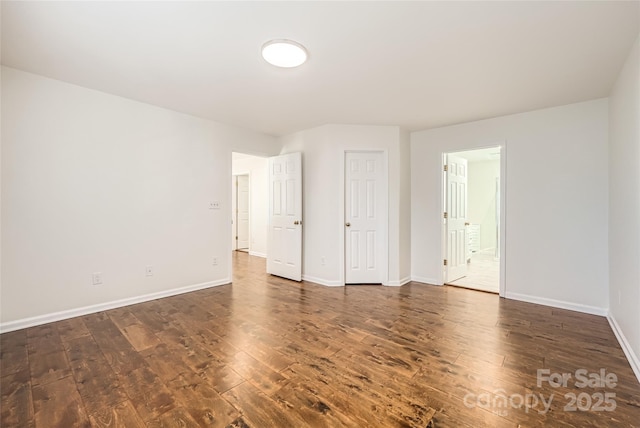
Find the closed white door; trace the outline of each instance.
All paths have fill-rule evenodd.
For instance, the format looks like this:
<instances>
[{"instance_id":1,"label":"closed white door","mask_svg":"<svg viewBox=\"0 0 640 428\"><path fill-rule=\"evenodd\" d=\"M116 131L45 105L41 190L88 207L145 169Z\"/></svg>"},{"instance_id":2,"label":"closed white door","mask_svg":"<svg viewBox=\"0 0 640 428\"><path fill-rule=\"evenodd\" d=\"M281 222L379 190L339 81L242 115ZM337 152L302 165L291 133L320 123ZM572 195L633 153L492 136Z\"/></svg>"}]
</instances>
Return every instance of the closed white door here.
<instances>
[{"instance_id":1,"label":"closed white door","mask_svg":"<svg viewBox=\"0 0 640 428\"><path fill-rule=\"evenodd\" d=\"M267 273L299 281L301 280L302 249L302 174L301 153L293 153L269 158L269 179L270 189L268 242L267 259Z\"/></svg>"},{"instance_id":2,"label":"closed white door","mask_svg":"<svg viewBox=\"0 0 640 428\"><path fill-rule=\"evenodd\" d=\"M447 157L446 178L447 185L446 200L446 252L445 283L449 283L467 275L467 251L468 241L466 224L467 220L467 187L468 175L467 160L448 153Z\"/></svg>"},{"instance_id":3,"label":"closed white door","mask_svg":"<svg viewBox=\"0 0 640 428\"><path fill-rule=\"evenodd\" d=\"M382 251L385 251L381 223L385 217L383 212L385 208L382 192L384 175L382 161L382 152L347 152L345 156L345 284L373 284L382 283L382 268L383 258Z\"/></svg>"},{"instance_id":4,"label":"closed white door","mask_svg":"<svg viewBox=\"0 0 640 428\"><path fill-rule=\"evenodd\" d=\"M236 221L237 227L237 244L236 249L249 249L249 226L250 222L249 215L249 175L239 175L237 178L237 217Z\"/></svg>"}]
</instances>

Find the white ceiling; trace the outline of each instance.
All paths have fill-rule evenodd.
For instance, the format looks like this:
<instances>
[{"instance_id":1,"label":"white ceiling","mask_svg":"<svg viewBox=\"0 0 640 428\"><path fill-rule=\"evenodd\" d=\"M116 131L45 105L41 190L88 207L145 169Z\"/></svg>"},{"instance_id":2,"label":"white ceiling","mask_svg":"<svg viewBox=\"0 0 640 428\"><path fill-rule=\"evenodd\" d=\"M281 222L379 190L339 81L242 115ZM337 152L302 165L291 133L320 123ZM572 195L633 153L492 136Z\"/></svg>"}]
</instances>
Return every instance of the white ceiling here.
<instances>
[{"instance_id":1,"label":"white ceiling","mask_svg":"<svg viewBox=\"0 0 640 428\"><path fill-rule=\"evenodd\" d=\"M606 97L639 31L640 2L237 2L58 2L2 1L2 64L167 108L279 136L328 123L398 125L410 131ZM310 53L310 61L297 69L276 69L260 58L261 45L272 38L289 38L304 44Z\"/></svg>"}]
</instances>

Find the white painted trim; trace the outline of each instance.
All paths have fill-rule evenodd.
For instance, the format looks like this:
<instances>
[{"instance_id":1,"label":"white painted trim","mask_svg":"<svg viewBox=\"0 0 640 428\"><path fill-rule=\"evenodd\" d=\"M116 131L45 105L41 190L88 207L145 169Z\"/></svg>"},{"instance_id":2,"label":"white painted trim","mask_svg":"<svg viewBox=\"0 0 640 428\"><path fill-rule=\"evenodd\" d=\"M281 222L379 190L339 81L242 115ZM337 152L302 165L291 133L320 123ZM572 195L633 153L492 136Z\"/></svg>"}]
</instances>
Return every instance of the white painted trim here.
<instances>
[{"instance_id":1,"label":"white painted trim","mask_svg":"<svg viewBox=\"0 0 640 428\"><path fill-rule=\"evenodd\" d=\"M306 282L309 282L325 286L333 287L344 286L345 284L338 280L337 282L336 280L332 281L306 275L302 274L302 280Z\"/></svg>"},{"instance_id":2,"label":"white painted trim","mask_svg":"<svg viewBox=\"0 0 640 428\"><path fill-rule=\"evenodd\" d=\"M640 382L640 359L635 353L633 349L626 338L622 330L613 316L610 312L607 315L607 319L630 365L639 382Z\"/></svg>"},{"instance_id":3,"label":"white painted trim","mask_svg":"<svg viewBox=\"0 0 640 428\"><path fill-rule=\"evenodd\" d=\"M4 333L53 322L90 314L98 312L150 301L158 299L186 293L212 287L229 284L232 282L227 278L220 280L207 282L163 291L99 304L78 308L12 321L7 322L0 324L0 332Z\"/></svg>"},{"instance_id":4,"label":"white painted trim","mask_svg":"<svg viewBox=\"0 0 640 428\"><path fill-rule=\"evenodd\" d=\"M602 316L607 316L608 312L607 308L598 307L547 298L511 292L507 292L505 298L547 306L575 311L590 314Z\"/></svg>"},{"instance_id":5,"label":"white painted trim","mask_svg":"<svg viewBox=\"0 0 640 428\"><path fill-rule=\"evenodd\" d=\"M417 276L412 276L410 281L422 283L430 285L442 286L443 282L440 280L432 278L429 278Z\"/></svg>"},{"instance_id":6,"label":"white painted trim","mask_svg":"<svg viewBox=\"0 0 640 428\"><path fill-rule=\"evenodd\" d=\"M249 250L249 255L258 257L265 258L267 257L266 253L263 253Z\"/></svg>"},{"instance_id":7,"label":"white painted trim","mask_svg":"<svg viewBox=\"0 0 640 428\"><path fill-rule=\"evenodd\" d=\"M389 282L383 285L387 286L402 286L410 282L411 280L412 279L408 276L406 277L396 281L392 280L388 281Z\"/></svg>"}]
</instances>

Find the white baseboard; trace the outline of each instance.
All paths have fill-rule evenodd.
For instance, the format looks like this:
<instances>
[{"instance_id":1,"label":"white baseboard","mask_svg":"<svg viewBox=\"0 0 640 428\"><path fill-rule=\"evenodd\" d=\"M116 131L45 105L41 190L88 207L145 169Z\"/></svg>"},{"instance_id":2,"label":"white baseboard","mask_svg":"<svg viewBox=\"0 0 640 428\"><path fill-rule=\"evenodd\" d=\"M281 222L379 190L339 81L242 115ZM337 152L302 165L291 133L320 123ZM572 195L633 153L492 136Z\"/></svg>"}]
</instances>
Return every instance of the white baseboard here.
<instances>
[{"instance_id":1,"label":"white baseboard","mask_svg":"<svg viewBox=\"0 0 640 428\"><path fill-rule=\"evenodd\" d=\"M385 284L383 285L390 286L402 286L410 282L411 280L411 278L407 276L407 277L401 279L396 281L389 281Z\"/></svg>"},{"instance_id":2,"label":"white baseboard","mask_svg":"<svg viewBox=\"0 0 640 428\"><path fill-rule=\"evenodd\" d=\"M345 284L339 281L331 281L307 275L302 275L302 279L303 281L315 283L321 285L333 287L342 286Z\"/></svg>"},{"instance_id":3,"label":"white baseboard","mask_svg":"<svg viewBox=\"0 0 640 428\"><path fill-rule=\"evenodd\" d=\"M607 308L598 307L546 298L511 292L507 291L505 294L505 298L516 300L558 308L596 315L603 316L607 316L608 312Z\"/></svg>"},{"instance_id":4,"label":"white baseboard","mask_svg":"<svg viewBox=\"0 0 640 428\"><path fill-rule=\"evenodd\" d=\"M225 279L197 284L129 298L78 308L12 321L0 323L0 333L13 331L44 324L76 317L116 308L172 296L231 283L231 279Z\"/></svg>"},{"instance_id":5,"label":"white baseboard","mask_svg":"<svg viewBox=\"0 0 640 428\"><path fill-rule=\"evenodd\" d=\"M607 319L631 367L639 382L640 382L640 359L635 353L617 322L611 313L607 314Z\"/></svg>"},{"instance_id":6,"label":"white baseboard","mask_svg":"<svg viewBox=\"0 0 640 428\"><path fill-rule=\"evenodd\" d=\"M431 285L436 285L440 286L443 285L440 281L436 279L423 277L417 276L412 276L410 281L418 282Z\"/></svg>"},{"instance_id":7,"label":"white baseboard","mask_svg":"<svg viewBox=\"0 0 640 428\"><path fill-rule=\"evenodd\" d=\"M249 251L249 255L264 258L268 257L267 256L265 253L262 253L253 251Z\"/></svg>"}]
</instances>

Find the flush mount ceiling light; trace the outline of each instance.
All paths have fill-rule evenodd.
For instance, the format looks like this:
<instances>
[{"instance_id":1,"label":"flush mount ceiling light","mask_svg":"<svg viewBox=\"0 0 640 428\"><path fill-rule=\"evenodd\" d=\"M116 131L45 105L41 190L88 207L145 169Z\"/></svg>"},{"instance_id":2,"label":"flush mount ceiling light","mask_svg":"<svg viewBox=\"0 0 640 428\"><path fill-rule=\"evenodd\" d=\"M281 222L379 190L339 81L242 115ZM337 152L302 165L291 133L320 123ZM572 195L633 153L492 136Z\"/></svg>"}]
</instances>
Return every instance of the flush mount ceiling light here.
<instances>
[{"instance_id":1,"label":"flush mount ceiling light","mask_svg":"<svg viewBox=\"0 0 640 428\"><path fill-rule=\"evenodd\" d=\"M269 63L277 67L290 68L299 66L307 60L308 55L306 49L300 44L291 40L281 39L276 39L265 43L262 47L262 57Z\"/></svg>"}]
</instances>

